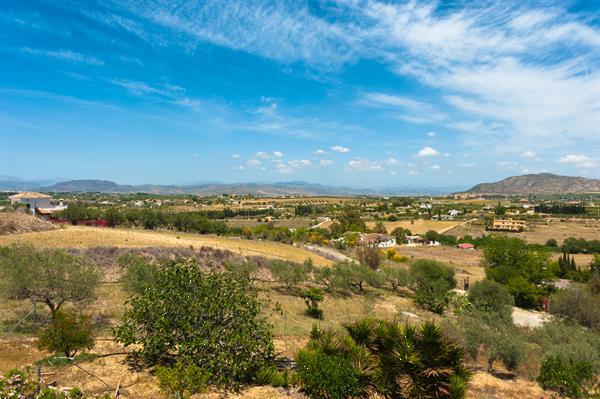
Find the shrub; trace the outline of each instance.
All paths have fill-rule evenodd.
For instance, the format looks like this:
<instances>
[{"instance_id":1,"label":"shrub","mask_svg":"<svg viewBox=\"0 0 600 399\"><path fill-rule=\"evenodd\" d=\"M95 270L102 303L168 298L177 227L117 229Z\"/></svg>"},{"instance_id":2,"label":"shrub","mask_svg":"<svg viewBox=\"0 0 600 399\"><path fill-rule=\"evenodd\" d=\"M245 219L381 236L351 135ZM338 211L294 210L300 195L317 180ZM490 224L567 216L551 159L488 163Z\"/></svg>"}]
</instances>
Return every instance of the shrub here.
<instances>
[{"instance_id":1,"label":"shrub","mask_svg":"<svg viewBox=\"0 0 600 399\"><path fill-rule=\"evenodd\" d=\"M192 395L199 393L205 390L210 374L194 364L179 361L171 367L158 366L156 370L156 375L158 380L158 384L161 391L170 397L181 398L188 398Z\"/></svg>"},{"instance_id":2,"label":"shrub","mask_svg":"<svg viewBox=\"0 0 600 399\"><path fill-rule=\"evenodd\" d=\"M266 320L261 316L267 302L259 296L259 291L252 286L248 278L228 272L221 273L213 272L203 273L195 264L172 263L159 266L155 280L140 296L131 298L128 302L129 306L124 315L122 324L114 330L116 340L126 346L137 345L132 355L137 355L149 365L169 364L175 359L195 364L210 373L210 382L220 386L236 386L241 382L253 381L255 372L273 360L274 350L270 328Z\"/></svg>"},{"instance_id":3,"label":"shrub","mask_svg":"<svg viewBox=\"0 0 600 399\"><path fill-rule=\"evenodd\" d=\"M557 248L558 246L557 240L553 239L548 239L545 244L547 246L553 248Z\"/></svg>"},{"instance_id":4,"label":"shrub","mask_svg":"<svg viewBox=\"0 0 600 399\"><path fill-rule=\"evenodd\" d=\"M319 309L319 303L323 301L324 297L322 290L315 288L308 288L302 292L300 296L304 299L307 306L307 309L306 313L310 316L316 318L321 318L323 313L322 309Z\"/></svg>"},{"instance_id":5,"label":"shrub","mask_svg":"<svg viewBox=\"0 0 600 399\"><path fill-rule=\"evenodd\" d=\"M150 263L140 256L133 254L123 254L117 260L118 264L122 270L122 275L121 280L123 284L123 287L127 292L135 294L141 294L147 286L151 285L156 275L156 266Z\"/></svg>"},{"instance_id":6,"label":"shrub","mask_svg":"<svg viewBox=\"0 0 600 399\"><path fill-rule=\"evenodd\" d=\"M358 264L354 262L340 262L335 265L333 271L332 288L337 289L343 289L352 288L361 293L365 292L366 286L368 284L378 288L383 282L383 276L379 273L369 267Z\"/></svg>"},{"instance_id":7,"label":"shrub","mask_svg":"<svg viewBox=\"0 0 600 399\"><path fill-rule=\"evenodd\" d=\"M573 286L563 290L559 290L556 294L551 297L550 308L550 312L556 315L561 316L578 323L586 327L594 329L600 329L600 295L594 295L588 287L580 285L578 286Z\"/></svg>"},{"instance_id":8,"label":"shrub","mask_svg":"<svg viewBox=\"0 0 600 399\"><path fill-rule=\"evenodd\" d=\"M269 385L275 387L284 387L288 386L289 382L289 372L287 369L283 372L278 371L276 367L271 366L260 368L256 374L255 380L256 384L261 385Z\"/></svg>"},{"instance_id":9,"label":"shrub","mask_svg":"<svg viewBox=\"0 0 600 399\"><path fill-rule=\"evenodd\" d=\"M492 371L495 360L500 360L508 370L515 370L523 359L524 355L524 345L518 330L513 324L511 319L502 318L494 314L473 310L461 316L458 320L459 327L464 335L465 347L471 358L476 359L479 355L481 348L487 357L488 370Z\"/></svg>"},{"instance_id":10,"label":"shrub","mask_svg":"<svg viewBox=\"0 0 600 399\"><path fill-rule=\"evenodd\" d=\"M425 307L433 312L441 314L447 306L449 297L448 292L457 285L454 276L454 270L442 263L432 260L426 260L418 260L411 265L411 275L414 282L415 294L415 302Z\"/></svg>"},{"instance_id":11,"label":"shrub","mask_svg":"<svg viewBox=\"0 0 600 399\"><path fill-rule=\"evenodd\" d=\"M484 280L477 282L471 286L468 295L469 300L473 307L483 313L492 313L501 318L508 319L512 318L512 307L514 303L514 300L509 291L502 285L491 280L485 279Z\"/></svg>"},{"instance_id":12,"label":"shrub","mask_svg":"<svg viewBox=\"0 0 600 399\"><path fill-rule=\"evenodd\" d=\"M344 399L359 396L361 392L358 374L348 359L338 355L328 355L319 350L313 351L314 350L303 349L298 354L296 358L297 366L297 372L303 389L310 398L337 399Z\"/></svg>"},{"instance_id":13,"label":"shrub","mask_svg":"<svg viewBox=\"0 0 600 399\"><path fill-rule=\"evenodd\" d=\"M562 396L573 398L582 398L587 392L587 388L594 376L591 365L585 361L569 359L566 360L558 356L548 356L543 362L537 380L544 389L548 389L556 391Z\"/></svg>"},{"instance_id":14,"label":"shrub","mask_svg":"<svg viewBox=\"0 0 600 399\"><path fill-rule=\"evenodd\" d=\"M381 251L378 247L374 246L364 246L356 248L356 255L358 260L361 265L366 266L376 271L383 259Z\"/></svg>"},{"instance_id":15,"label":"shrub","mask_svg":"<svg viewBox=\"0 0 600 399\"><path fill-rule=\"evenodd\" d=\"M80 349L91 349L94 344L91 324L88 317L78 315L72 312L61 312L56 313L50 325L45 328L39 333L36 347L56 353L63 353L66 357L70 358L75 356Z\"/></svg>"}]
</instances>

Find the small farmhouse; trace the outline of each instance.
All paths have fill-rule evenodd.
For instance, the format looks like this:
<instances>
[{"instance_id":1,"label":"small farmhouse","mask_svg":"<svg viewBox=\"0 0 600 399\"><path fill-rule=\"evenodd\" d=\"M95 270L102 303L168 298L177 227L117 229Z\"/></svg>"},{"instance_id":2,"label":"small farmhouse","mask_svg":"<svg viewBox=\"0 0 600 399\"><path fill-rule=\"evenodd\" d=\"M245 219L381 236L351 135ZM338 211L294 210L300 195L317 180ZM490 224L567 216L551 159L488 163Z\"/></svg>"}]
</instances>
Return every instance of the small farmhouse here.
<instances>
[{"instance_id":1,"label":"small farmhouse","mask_svg":"<svg viewBox=\"0 0 600 399\"><path fill-rule=\"evenodd\" d=\"M467 243L460 243L462 244L458 244L457 247L458 248L462 250L474 250L475 248L473 244Z\"/></svg>"},{"instance_id":2,"label":"small farmhouse","mask_svg":"<svg viewBox=\"0 0 600 399\"><path fill-rule=\"evenodd\" d=\"M396 241L395 237L389 235L383 234L374 233L370 234L361 234L360 238L359 245L366 246L375 246L379 248L387 248L391 247L396 246Z\"/></svg>"},{"instance_id":3,"label":"small farmhouse","mask_svg":"<svg viewBox=\"0 0 600 399\"><path fill-rule=\"evenodd\" d=\"M51 197L48 195L36 192L21 192L21 193L10 196L9 197L11 204L21 204L25 205L30 209L32 213L35 213L35 210L39 208L51 208L52 206L50 201Z\"/></svg>"}]
</instances>

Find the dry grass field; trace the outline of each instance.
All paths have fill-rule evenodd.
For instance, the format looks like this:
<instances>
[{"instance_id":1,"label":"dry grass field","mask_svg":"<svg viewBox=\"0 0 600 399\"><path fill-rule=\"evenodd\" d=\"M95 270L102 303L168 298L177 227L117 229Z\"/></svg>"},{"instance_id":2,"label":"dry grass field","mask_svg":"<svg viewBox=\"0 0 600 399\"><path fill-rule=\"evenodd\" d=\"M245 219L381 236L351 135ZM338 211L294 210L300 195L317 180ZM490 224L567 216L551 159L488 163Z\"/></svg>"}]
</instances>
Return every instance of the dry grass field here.
<instances>
[{"instance_id":1,"label":"dry grass field","mask_svg":"<svg viewBox=\"0 0 600 399\"><path fill-rule=\"evenodd\" d=\"M307 250L289 245L266 241L245 240L237 238L180 233L168 231L156 231L114 228L103 228L76 226L68 226L58 230L6 235L0 235L0 245L7 245L17 242L27 242L39 247L55 247L86 248L98 246L109 246L130 248L141 247L197 247L205 246L229 250L243 256L259 256L301 262L309 258L318 266L329 266L333 262Z\"/></svg>"},{"instance_id":2,"label":"dry grass field","mask_svg":"<svg viewBox=\"0 0 600 399\"><path fill-rule=\"evenodd\" d=\"M388 232L392 232L395 228L401 227L409 230L414 234L423 234L430 230L433 230L439 233L442 233L458 225L461 222L453 221L443 221L419 219L417 220L403 220L392 222L387 221L383 222L385 227ZM373 228L377 222L370 221L366 222L367 228Z\"/></svg>"},{"instance_id":3,"label":"dry grass field","mask_svg":"<svg viewBox=\"0 0 600 399\"><path fill-rule=\"evenodd\" d=\"M280 227L295 228L295 229L304 227L305 228L310 226L312 220L305 218L292 218L290 219L277 219L272 221L272 224L276 227ZM267 222L258 222L256 218L249 219L239 218L226 219L227 226L232 228L247 227L252 228L260 224L264 224Z\"/></svg>"},{"instance_id":4,"label":"dry grass field","mask_svg":"<svg viewBox=\"0 0 600 399\"><path fill-rule=\"evenodd\" d=\"M0 213L0 235L5 234L24 233L22 232L56 230L58 227L48 222L24 213Z\"/></svg>"}]
</instances>

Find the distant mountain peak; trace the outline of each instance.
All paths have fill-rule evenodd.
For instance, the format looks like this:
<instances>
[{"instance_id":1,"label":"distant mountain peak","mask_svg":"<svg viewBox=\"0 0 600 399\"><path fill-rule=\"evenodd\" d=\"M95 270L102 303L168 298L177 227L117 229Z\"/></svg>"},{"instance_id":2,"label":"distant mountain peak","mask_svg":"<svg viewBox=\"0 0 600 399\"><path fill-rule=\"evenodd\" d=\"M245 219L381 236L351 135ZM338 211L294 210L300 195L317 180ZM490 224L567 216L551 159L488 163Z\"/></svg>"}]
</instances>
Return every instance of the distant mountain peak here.
<instances>
[{"instance_id":1,"label":"distant mountain peak","mask_svg":"<svg viewBox=\"0 0 600 399\"><path fill-rule=\"evenodd\" d=\"M563 176L550 173L540 173L508 177L495 183L482 183L477 185L466 191L467 193L490 194L539 194L562 193L596 193L600 192L600 179L592 179L581 177L567 176Z\"/></svg>"}]
</instances>

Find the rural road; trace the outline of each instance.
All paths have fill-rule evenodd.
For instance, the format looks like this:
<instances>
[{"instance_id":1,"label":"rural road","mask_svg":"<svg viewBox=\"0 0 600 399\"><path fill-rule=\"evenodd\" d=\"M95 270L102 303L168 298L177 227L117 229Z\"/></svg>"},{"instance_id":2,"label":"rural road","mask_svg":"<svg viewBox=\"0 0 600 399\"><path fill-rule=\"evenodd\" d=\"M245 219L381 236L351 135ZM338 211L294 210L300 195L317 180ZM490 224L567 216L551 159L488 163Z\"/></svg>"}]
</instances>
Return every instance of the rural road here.
<instances>
[{"instance_id":1,"label":"rural road","mask_svg":"<svg viewBox=\"0 0 600 399\"><path fill-rule=\"evenodd\" d=\"M343 262L346 261L353 261L353 259L343 254L332 248L323 247L314 245L304 245L304 248L308 250L324 257L331 260Z\"/></svg>"},{"instance_id":2,"label":"rural road","mask_svg":"<svg viewBox=\"0 0 600 399\"><path fill-rule=\"evenodd\" d=\"M443 234L448 231L456 227L466 225L466 224L477 220L477 218L475 218L457 224L440 230L438 232L439 234Z\"/></svg>"}]
</instances>

